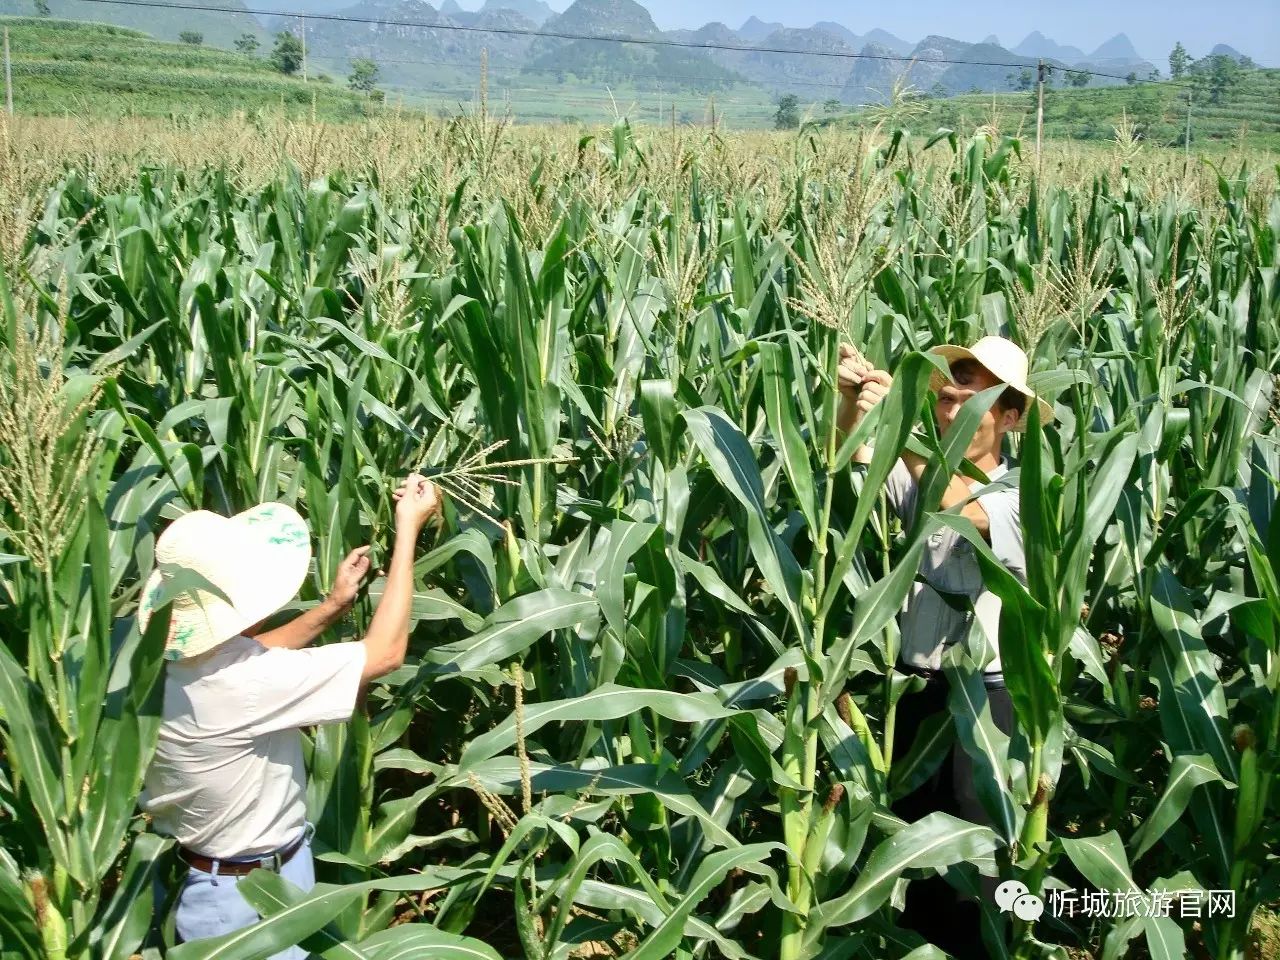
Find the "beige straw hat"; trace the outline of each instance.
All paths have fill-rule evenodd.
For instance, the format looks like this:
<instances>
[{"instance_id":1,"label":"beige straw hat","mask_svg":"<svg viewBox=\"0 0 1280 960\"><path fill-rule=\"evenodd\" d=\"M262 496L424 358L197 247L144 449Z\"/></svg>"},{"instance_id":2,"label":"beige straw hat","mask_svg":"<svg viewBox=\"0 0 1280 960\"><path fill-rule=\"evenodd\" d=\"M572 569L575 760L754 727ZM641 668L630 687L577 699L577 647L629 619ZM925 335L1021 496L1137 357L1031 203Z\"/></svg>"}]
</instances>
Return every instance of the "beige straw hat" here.
<instances>
[{"instance_id":1,"label":"beige straw hat","mask_svg":"<svg viewBox=\"0 0 1280 960\"><path fill-rule=\"evenodd\" d=\"M170 626L165 651L165 659L178 660L209 651L280 609L296 595L304 580L311 557L310 536L305 522L291 507L276 503L263 503L230 518L207 511L194 511L175 520L162 534L156 544L156 570L148 582L138 611L139 625L144 631L152 613L162 603L161 588L166 580L183 571L192 571L225 595L225 599L200 586L179 591L173 599Z\"/></svg>"},{"instance_id":2,"label":"beige straw hat","mask_svg":"<svg viewBox=\"0 0 1280 960\"><path fill-rule=\"evenodd\" d=\"M950 365L960 360L971 359L983 366L1001 382L1023 394L1038 405L1041 424L1047 424L1055 418L1054 408L1028 387L1027 380L1029 364L1027 356L1023 350L1010 340L997 336L985 336L969 348L950 344L934 347L930 352L943 358ZM947 384L948 380L941 372L934 371L931 381L931 387L936 394ZM1019 431L1024 430L1029 404L1013 430Z\"/></svg>"}]
</instances>

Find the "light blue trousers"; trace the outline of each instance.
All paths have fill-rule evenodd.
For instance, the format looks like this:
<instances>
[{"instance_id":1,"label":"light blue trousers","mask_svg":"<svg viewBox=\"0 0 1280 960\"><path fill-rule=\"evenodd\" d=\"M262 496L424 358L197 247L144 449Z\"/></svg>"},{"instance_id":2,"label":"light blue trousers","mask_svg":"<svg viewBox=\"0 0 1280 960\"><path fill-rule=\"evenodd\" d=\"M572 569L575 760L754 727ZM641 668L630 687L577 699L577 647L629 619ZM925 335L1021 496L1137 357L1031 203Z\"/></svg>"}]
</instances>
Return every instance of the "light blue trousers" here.
<instances>
[{"instance_id":1,"label":"light blue trousers","mask_svg":"<svg viewBox=\"0 0 1280 960\"><path fill-rule=\"evenodd\" d=\"M261 916L241 895L237 885L244 877L218 875L190 868L176 903L175 925L179 941L184 942L224 935L257 923ZM306 892L315 886L314 866L309 835L302 847L280 870L280 876ZM296 945L273 955L269 960L305 960L310 954Z\"/></svg>"}]
</instances>

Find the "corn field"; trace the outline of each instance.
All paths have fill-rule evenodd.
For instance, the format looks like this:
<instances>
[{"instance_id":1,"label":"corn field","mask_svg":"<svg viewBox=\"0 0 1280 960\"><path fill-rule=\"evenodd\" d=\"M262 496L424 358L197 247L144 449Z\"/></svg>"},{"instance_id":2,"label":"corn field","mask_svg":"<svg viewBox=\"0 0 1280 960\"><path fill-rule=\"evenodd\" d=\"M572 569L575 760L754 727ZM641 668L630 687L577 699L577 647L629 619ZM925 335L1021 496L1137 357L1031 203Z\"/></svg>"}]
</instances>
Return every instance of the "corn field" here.
<instances>
[{"instance_id":1,"label":"corn field","mask_svg":"<svg viewBox=\"0 0 1280 960\"><path fill-rule=\"evenodd\" d=\"M1280 897L1280 449L1280 194L1274 157L1224 155L1211 164L1117 140L1109 149L1047 151L1040 174L1027 143L997 123L920 140L885 122L857 133L739 136L712 129L612 127L592 132L512 129L481 105L448 124L391 119L355 129L248 121L218 131L162 124L83 132L54 121L9 121L0 144L0 924L2 958L258 958L295 943L328 958L924 958L944 955L897 920L907 885L935 874L982 904L981 940L991 958L1266 957ZM351 723L315 728L305 740L320 884L306 895L264 870L239 885L264 920L240 934L176 945L151 892L178 875L171 841L152 832L135 805L159 725L164 622L140 634L134 615L160 530L190 509L234 513L266 499L294 504L312 528L314 565L295 609L319 602L347 551L367 542L385 563L395 483L414 468L436 477L447 496L444 521L418 561L409 662L373 687ZM1017 722L1011 737L995 729L975 660L962 651L950 665L953 719L894 749L894 716L921 683L897 669L899 612L930 536L948 527L985 544L940 497L983 410L973 407L943 436L932 419L929 346L1007 334L1032 356L1032 387L1056 402L1057 419L1014 438L1029 582L984 559L986 582L1003 600L1000 652ZM982 893L996 880L1017 880L1045 899L1066 888L1171 897L1186 891L1235 891L1233 914L1011 917ZM927 780L956 741L974 762L986 823L936 813L905 823L894 806ZM851 438L836 431L836 364L842 341L896 376L890 396ZM904 526L889 514L880 488L905 445L930 458L917 521ZM377 581L327 642L360 637L381 589ZM863 476L850 470L852 449L865 439L878 451Z\"/></svg>"}]
</instances>

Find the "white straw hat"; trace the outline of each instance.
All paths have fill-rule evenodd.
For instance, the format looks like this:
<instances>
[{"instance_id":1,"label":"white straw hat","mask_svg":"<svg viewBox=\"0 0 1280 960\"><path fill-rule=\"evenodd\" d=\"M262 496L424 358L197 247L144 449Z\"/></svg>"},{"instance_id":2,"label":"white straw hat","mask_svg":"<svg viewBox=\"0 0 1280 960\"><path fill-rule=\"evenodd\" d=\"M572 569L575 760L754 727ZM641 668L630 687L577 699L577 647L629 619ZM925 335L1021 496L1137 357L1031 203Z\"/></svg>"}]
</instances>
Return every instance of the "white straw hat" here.
<instances>
[{"instance_id":1,"label":"white straw hat","mask_svg":"<svg viewBox=\"0 0 1280 960\"><path fill-rule=\"evenodd\" d=\"M997 336L985 336L969 348L950 344L934 347L930 352L943 358L950 365L960 360L972 359L985 368L1001 382L1023 394L1038 405L1041 424L1047 424L1055 418L1054 408L1028 387L1027 382L1029 363L1025 352L1010 340ZM949 382L941 372L935 371L931 379L931 387L936 394ZM1024 429L1030 406L1028 405L1013 430L1020 431Z\"/></svg>"},{"instance_id":2,"label":"white straw hat","mask_svg":"<svg viewBox=\"0 0 1280 960\"><path fill-rule=\"evenodd\" d=\"M229 518L207 511L196 511L178 518L162 534L156 544L156 570L148 582L138 609L139 628L144 629L160 601L163 582L184 570L192 571L224 594L226 599L198 586L179 591L172 601L170 628L165 650L166 659L175 660L204 654L280 609L294 597L304 581L311 557L310 536L305 522L290 506L266 502Z\"/></svg>"}]
</instances>

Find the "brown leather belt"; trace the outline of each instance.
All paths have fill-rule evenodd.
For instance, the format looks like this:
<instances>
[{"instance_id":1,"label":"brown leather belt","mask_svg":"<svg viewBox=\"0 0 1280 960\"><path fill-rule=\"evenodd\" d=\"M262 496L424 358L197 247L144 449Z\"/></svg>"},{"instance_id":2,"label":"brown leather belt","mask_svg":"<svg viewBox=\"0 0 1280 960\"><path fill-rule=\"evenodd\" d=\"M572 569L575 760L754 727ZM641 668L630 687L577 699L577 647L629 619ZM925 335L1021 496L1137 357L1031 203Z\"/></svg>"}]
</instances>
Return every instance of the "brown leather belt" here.
<instances>
[{"instance_id":1,"label":"brown leather belt","mask_svg":"<svg viewBox=\"0 0 1280 960\"><path fill-rule=\"evenodd\" d=\"M215 873L222 876L244 876L257 869L266 869L278 872L302 848L309 831L305 831L295 841L280 850L250 859L246 858L226 859L209 858L195 853L183 847L178 847L178 857L191 867L206 873Z\"/></svg>"}]
</instances>

